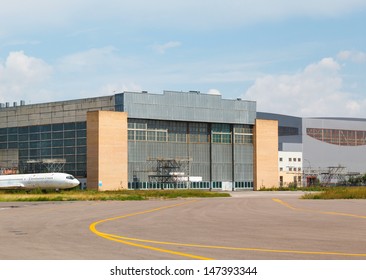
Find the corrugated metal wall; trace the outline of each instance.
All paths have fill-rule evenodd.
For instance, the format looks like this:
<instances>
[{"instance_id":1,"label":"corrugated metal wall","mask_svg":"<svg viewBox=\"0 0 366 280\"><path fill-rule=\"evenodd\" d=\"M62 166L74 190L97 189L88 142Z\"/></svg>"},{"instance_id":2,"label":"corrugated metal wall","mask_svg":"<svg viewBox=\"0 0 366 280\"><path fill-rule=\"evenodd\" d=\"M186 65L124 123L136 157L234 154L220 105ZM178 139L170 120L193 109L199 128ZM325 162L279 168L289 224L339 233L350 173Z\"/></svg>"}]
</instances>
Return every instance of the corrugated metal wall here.
<instances>
[{"instance_id":1,"label":"corrugated metal wall","mask_svg":"<svg viewBox=\"0 0 366 280\"><path fill-rule=\"evenodd\" d=\"M148 182L154 165L148 159L161 158L183 158L190 159L189 166L189 176L202 177L202 182L240 182L240 186L252 187L253 175L253 144L249 142L237 142L232 136L234 132L232 125L253 125L256 115L256 103L250 101L221 99L223 97L193 92L177 92L165 91L164 94L134 93L126 92L116 95L116 110L128 112L129 120L129 181ZM245 137L246 130L241 132L241 138ZM163 138L158 139L158 133L163 134ZM221 184L213 183L212 187L218 186Z\"/></svg>"},{"instance_id":2,"label":"corrugated metal wall","mask_svg":"<svg viewBox=\"0 0 366 280\"><path fill-rule=\"evenodd\" d=\"M133 177L136 176L140 182L145 182L149 180L148 175L152 173L152 167L148 161L149 159L162 158L191 158L189 176L201 176L203 181L253 181L253 149L252 145L235 145L234 152L234 163L232 160L232 144L212 144L212 178L210 178L210 144L167 143L147 142L129 141L128 149L129 155L129 181L133 181ZM233 172L233 165L234 167L234 175Z\"/></svg>"},{"instance_id":3,"label":"corrugated metal wall","mask_svg":"<svg viewBox=\"0 0 366 280\"><path fill-rule=\"evenodd\" d=\"M199 122L241 124L253 124L256 117L256 102L240 100L227 100L218 95L213 95L190 92L179 92L165 91L164 94L136 93L126 92L116 95L116 110L121 110L128 112L129 118L136 118L162 120L167 120L186 121Z\"/></svg>"}]
</instances>

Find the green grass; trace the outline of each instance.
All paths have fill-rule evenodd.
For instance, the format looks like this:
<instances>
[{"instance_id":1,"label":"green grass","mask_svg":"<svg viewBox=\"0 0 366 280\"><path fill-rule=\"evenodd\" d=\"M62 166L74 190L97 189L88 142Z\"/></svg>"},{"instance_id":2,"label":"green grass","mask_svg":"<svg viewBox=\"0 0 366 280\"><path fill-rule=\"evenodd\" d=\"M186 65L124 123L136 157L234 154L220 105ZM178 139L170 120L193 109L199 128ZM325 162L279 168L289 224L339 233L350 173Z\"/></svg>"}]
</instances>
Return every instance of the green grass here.
<instances>
[{"instance_id":1,"label":"green grass","mask_svg":"<svg viewBox=\"0 0 366 280\"><path fill-rule=\"evenodd\" d=\"M306 199L366 199L366 187L333 187L335 188L330 188L318 193L309 193L302 196L301 198Z\"/></svg>"},{"instance_id":2,"label":"green grass","mask_svg":"<svg viewBox=\"0 0 366 280\"><path fill-rule=\"evenodd\" d=\"M24 191L0 191L0 202L21 201L95 201L105 201L118 200L118 201L131 200L166 199L183 198L208 197L230 197L231 194L198 190L133 190L111 191L102 192L94 191L66 190L68 191L55 192L51 191L45 192L38 190L33 190L28 193Z\"/></svg>"},{"instance_id":3,"label":"green grass","mask_svg":"<svg viewBox=\"0 0 366 280\"><path fill-rule=\"evenodd\" d=\"M328 187L316 186L312 186L308 187L277 187L260 189L260 191L323 191L328 189Z\"/></svg>"}]
</instances>

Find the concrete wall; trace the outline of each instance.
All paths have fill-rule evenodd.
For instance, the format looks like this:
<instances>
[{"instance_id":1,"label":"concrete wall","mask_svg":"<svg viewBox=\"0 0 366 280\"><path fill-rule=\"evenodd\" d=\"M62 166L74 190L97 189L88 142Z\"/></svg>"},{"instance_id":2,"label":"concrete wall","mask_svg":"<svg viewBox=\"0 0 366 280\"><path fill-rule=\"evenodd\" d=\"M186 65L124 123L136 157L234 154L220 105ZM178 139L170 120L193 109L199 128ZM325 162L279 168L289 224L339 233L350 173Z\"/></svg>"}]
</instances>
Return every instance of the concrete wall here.
<instances>
[{"instance_id":1,"label":"concrete wall","mask_svg":"<svg viewBox=\"0 0 366 280\"><path fill-rule=\"evenodd\" d=\"M278 187L278 121L270 120L264 120L256 119L253 138L254 138L254 190L258 190L263 188L267 188Z\"/></svg>"},{"instance_id":2,"label":"concrete wall","mask_svg":"<svg viewBox=\"0 0 366 280\"><path fill-rule=\"evenodd\" d=\"M86 120L86 112L92 110L105 110L114 111L114 96L106 96L104 97L90 98L75 100L39 104L18 106L0 109L0 128L7 127L16 127L38 125L58 123L78 122Z\"/></svg>"},{"instance_id":3,"label":"concrete wall","mask_svg":"<svg viewBox=\"0 0 366 280\"><path fill-rule=\"evenodd\" d=\"M97 111L87 112L87 179L87 185L88 189L96 189L102 191L124 189L128 189L128 150L127 127L127 113L121 112Z\"/></svg>"}]
</instances>

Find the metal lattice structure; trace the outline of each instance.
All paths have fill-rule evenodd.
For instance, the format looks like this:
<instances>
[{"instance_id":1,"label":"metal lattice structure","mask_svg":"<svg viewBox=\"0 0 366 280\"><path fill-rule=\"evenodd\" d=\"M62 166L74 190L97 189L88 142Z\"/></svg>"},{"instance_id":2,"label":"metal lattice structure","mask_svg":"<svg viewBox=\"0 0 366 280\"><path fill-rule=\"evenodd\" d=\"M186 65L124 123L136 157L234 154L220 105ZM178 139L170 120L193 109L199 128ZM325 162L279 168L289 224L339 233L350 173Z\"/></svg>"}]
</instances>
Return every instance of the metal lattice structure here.
<instances>
[{"instance_id":1,"label":"metal lattice structure","mask_svg":"<svg viewBox=\"0 0 366 280\"><path fill-rule=\"evenodd\" d=\"M64 166L66 162L66 160L64 159L43 159L42 161L42 165L44 166L48 173L49 172L58 172L62 171Z\"/></svg>"},{"instance_id":2,"label":"metal lattice structure","mask_svg":"<svg viewBox=\"0 0 366 280\"><path fill-rule=\"evenodd\" d=\"M357 172L348 172L346 167L342 166L332 166L322 169L304 169L304 178L311 181L313 184L316 180L320 183L325 186L335 185L346 182L348 180L353 177L357 176L361 173ZM307 182L308 184L309 186L309 182Z\"/></svg>"},{"instance_id":3,"label":"metal lattice structure","mask_svg":"<svg viewBox=\"0 0 366 280\"><path fill-rule=\"evenodd\" d=\"M148 176L150 182L169 183L175 183L185 181L189 181L190 171L190 162L193 160L189 158L149 158L147 161L148 168L147 169L150 173Z\"/></svg>"},{"instance_id":4,"label":"metal lattice structure","mask_svg":"<svg viewBox=\"0 0 366 280\"><path fill-rule=\"evenodd\" d=\"M39 160L28 160L25 162L25 166L23 167L24 171L28 172L28 173L49 172L61 172L67 160L63 159L41 159Z\"/></svg>"}]
</instances>

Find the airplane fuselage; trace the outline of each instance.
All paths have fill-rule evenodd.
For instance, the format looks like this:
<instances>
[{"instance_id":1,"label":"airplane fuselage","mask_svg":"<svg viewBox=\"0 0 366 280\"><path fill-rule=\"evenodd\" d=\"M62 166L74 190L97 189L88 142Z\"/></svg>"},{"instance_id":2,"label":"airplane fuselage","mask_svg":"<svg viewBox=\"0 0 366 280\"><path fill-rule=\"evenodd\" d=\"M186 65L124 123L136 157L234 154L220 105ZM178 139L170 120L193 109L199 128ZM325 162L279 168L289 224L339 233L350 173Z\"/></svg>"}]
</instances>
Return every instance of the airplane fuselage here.
<instances>
[{"instance_id":1,"label":"airplane fuselage","mask_svg":"<svg viewBox=\"0 0 366 280\"><path fill-rule=\"evenodd\" d=\"M38 188L43 189L64 189L73 188L81 183L71 175L64 173L36 173L34 174L26 174L4 175L0 175L0 189L34 189Z\"/></svg>"}]
</instances>

